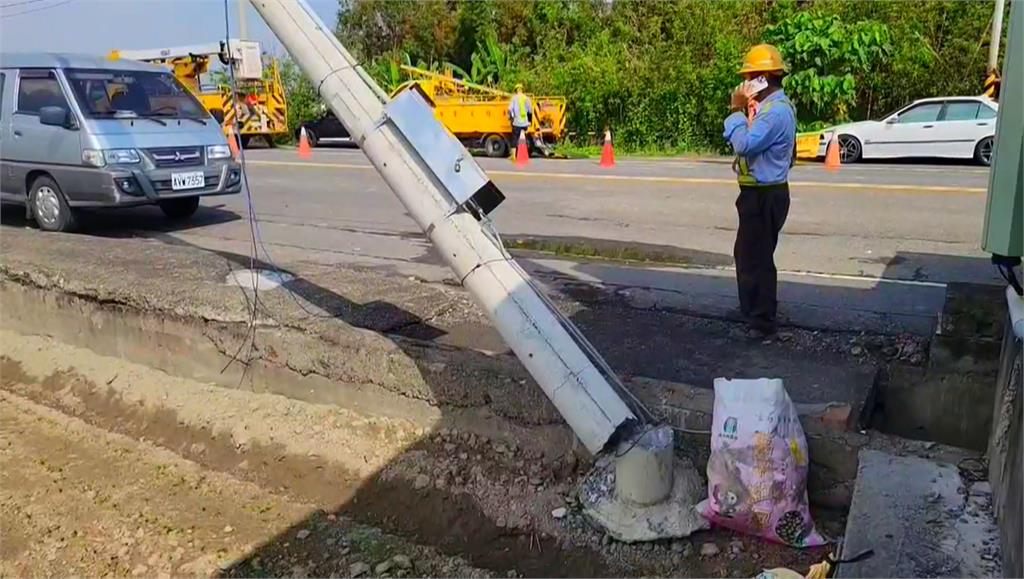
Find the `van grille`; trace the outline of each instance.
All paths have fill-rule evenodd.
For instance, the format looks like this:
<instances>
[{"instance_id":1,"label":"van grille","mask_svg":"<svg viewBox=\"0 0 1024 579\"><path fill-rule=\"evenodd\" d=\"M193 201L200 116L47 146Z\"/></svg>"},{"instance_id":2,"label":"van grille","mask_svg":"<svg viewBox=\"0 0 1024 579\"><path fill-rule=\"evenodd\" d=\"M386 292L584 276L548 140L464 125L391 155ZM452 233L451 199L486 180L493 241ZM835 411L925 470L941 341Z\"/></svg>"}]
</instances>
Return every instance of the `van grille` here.
<instances>
[{"instance_id":1,"label":"van grille","mask_svg":"<svg viewBox=\"0 0 1024 579\"><path fill-rule=\"evenodd\" d=\"M201 165L204 163L202 151L202 147L181 147L177 148L165 148L149 149L147 152L157 167L181 167Z\"/></svg>"}]
</instances>

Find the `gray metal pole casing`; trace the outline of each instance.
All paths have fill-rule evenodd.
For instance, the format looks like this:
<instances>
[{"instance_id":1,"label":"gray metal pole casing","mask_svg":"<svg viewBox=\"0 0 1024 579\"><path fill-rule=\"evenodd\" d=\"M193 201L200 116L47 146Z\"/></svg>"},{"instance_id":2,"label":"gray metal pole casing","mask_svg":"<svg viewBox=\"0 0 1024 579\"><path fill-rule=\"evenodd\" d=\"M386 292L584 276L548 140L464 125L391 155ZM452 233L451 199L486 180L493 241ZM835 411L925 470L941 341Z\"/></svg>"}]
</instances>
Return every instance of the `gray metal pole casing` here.
<instances>
[{"instance_id":1,"label":"gray metal pole casing","mask_svg":"<svg viewBox=\"0 0 1024 579\"><path fill-rule=\"evenodd\" d=\"M464 210L452 211L452 197L393 125L386 120L383 92L356 64L355 60L303 0L250 0L326 102L444 259L482 307L501 334L588 450L599 453L622 425L638 419L534 289L526 275L495 240L488 236L480 221ZM431 117L423 122L438 122Z\"/></svg>"}]
</instances>

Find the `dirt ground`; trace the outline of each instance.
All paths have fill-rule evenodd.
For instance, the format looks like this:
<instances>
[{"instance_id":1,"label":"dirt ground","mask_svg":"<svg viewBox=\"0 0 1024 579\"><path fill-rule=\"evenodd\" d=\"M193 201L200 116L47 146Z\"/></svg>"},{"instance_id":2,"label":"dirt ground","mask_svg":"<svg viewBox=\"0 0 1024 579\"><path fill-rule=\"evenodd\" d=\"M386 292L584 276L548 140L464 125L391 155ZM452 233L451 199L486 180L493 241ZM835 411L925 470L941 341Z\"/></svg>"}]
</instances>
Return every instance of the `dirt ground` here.
<instances>
[{"instance_id":1,"label":"dirt ground","mask_svg":"<svg viewBox=\"0 0 1024 579\"><path fill-rule=\"evenodd\" d=\"M0 575L6 576L481 576L752 576L764 568L787 566L802 571L825 556L824 549L799 551L722 531L703 532L688 539L641 545L620 545L589 525L576 507L574 489L588 464L572 454L554 456L469 432L436 429L436 412L368 413L194 382L44 338L0 332ZM818 513L818 526L834 536L842 532L842 515ZM551 511L565 506L569 514L555 519Z\"/></svg>"},{"instance_id":2,"label":"dirt ground","mask_svg":"<svg viewBox=\"0 0 1024 579\"><path fill-rule=\"evenodd\" d=\"M0 529L0 571L7 577L46 576L130 576L153 577L234 575L237 571L235 562L248 559L248 575L283 576L349 576L365 569L362 574L384 574L388 565L393 576L419 575L491 577L490 573L472 567L458 557L450 557L325 512L312 505L202 467L158 446L94 427L5 391L0 396ZM283 534L295 537L268 558L249 558L268 536Z\"/></svg>"}]
</instances>

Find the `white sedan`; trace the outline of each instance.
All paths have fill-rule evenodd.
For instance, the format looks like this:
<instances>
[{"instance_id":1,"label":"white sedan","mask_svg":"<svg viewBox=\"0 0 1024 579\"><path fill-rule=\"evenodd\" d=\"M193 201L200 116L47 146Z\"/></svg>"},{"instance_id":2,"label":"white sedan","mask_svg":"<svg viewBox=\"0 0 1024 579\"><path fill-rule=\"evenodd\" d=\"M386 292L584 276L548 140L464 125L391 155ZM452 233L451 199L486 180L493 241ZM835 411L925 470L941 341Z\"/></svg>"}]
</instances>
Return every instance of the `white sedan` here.
<instances>
[{"instance_id":1,"label":"white sedan","mask_svg":"<svg viewBox=\"0 0 1024 579\"><path fill-rule=\"evenodd\" d=\"M835 135L838 139L841 164L854 163L861 159L928 157L973 159L984 165L990 165L991 161L998 105L985 96L972 97L950 97L921 99L879 121L865 121L836 126L823 132L818 156L825 156L829 142Z\"/></svg>"}]
</instances>

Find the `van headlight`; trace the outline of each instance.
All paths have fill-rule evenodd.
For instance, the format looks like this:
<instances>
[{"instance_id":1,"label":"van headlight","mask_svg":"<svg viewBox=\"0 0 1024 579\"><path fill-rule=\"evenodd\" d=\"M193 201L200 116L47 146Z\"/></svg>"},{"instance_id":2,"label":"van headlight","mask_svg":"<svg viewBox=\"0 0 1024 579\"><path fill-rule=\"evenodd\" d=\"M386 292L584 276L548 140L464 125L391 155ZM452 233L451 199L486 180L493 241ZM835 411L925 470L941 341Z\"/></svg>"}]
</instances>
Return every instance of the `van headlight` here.
<instances>
[{"instance_id":1,"label":"van headlight","mask_svg":"<svg viewBox=\"0 0 1024 579\"><path fill-rule=\"evenodd\" d=\"M106 164L104 158L103 151L94 149L83 149L82 154L82 160L84 164L96 167L102 167Z\"/></svg>"},{"instance_id":2,"label":"van headlight","mask_svg":"<svg viewBox=\"0 0 1024 579\"><path fill-rule=\"evenodd\" d=\"M137 151L133 149L114 149L110 150L105 150L104 155L105 159L108 164L132 164L139 163L141 159Z\"/></svg>"},{"instance_id":3,"label":"van headlight","mask_svg":"<svg viewBox=\"0 0 1024 579\"><path fill-rule=\"evenodd\" d=\"M230 149L227 145L209 145L206 149L207 159L209 160L224 159L232 157Z\"/></svg>"}]
</instances>

